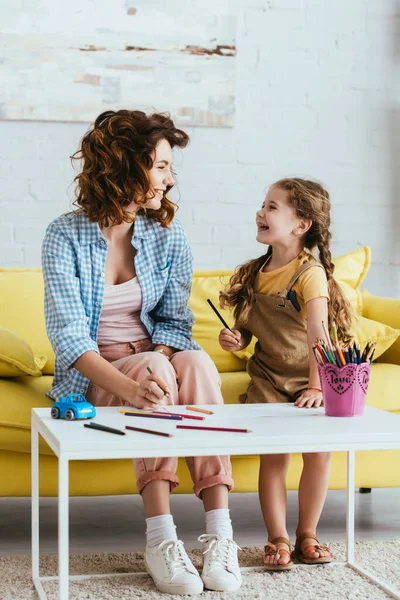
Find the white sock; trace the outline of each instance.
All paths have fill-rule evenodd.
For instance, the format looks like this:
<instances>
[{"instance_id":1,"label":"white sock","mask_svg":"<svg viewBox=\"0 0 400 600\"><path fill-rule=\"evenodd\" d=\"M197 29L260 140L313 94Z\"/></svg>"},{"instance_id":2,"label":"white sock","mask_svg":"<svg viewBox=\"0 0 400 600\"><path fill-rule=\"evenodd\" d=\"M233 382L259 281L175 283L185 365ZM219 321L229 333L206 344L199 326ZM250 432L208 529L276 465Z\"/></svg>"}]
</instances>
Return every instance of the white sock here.
<instances>
[{"instance_id":1,"label":"white sock","mask_svg":"<svg viewBox=\"0 0 400 600\"><path fill-rule=\"evenodd\" d=\"M206 533L209 534L218 535L224 538L233 539L233 533L229 509L214 509L206 512Z\"/></svg>"},{"instance_id":2,"label":"white sock","mask_svg":"<svg viewBox=\"0 0 400 600\"><path fill-rule=\"evenodd\" d=\"M147 544L153 547L160 544L166 540L177 540L176 527L171 514L164 514L146 519L146 532Z\"/></svg>"}]
</instances>

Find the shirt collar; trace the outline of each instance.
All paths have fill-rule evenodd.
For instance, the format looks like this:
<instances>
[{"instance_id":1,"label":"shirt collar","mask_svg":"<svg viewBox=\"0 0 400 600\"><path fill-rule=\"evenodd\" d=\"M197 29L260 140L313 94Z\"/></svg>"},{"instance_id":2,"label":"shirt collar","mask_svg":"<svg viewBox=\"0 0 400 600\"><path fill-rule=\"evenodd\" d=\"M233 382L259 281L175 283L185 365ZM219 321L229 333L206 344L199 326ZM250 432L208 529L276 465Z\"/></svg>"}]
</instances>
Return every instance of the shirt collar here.
<instances>
[{"instance_id":1,"label":"shirt collar","mask_svg":"<svg viewBox=\"0 0 400 600\"><path fill-rule=\"evenodd\" d=\"M79 219L79 236L81 245L88 245L105 239L99 227L98 223L88 221L86 217L83 215L76 215ZM155 238L155 221L142 214L138 214L135 219L134 232L133 238Z\"/></svg>"}]
</instances>

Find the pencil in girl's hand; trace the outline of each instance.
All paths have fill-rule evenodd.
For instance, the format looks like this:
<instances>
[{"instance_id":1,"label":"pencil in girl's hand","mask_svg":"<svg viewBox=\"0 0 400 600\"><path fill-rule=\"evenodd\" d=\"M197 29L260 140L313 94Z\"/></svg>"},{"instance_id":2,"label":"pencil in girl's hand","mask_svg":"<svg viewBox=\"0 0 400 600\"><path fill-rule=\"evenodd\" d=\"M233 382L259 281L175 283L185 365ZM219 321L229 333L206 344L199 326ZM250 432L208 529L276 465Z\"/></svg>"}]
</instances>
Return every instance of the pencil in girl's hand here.
<instances>
[{"instance_id":1,"label":"pencil in girl's hand","mask_svg":"<svg viewBox=\"0 0 400 600\"><path fill-rule=\"evenodd\" d=\"M150 374L154 374L153 373L152 369L148 366L147 365L147 369ZM169 392L166 390L162 390L167 397L169 397Z\"/></svg>"},{"instance_id":2,"label":"pencil in girl's hand","mask_svg":"<svg viewBox=\"0 0 400 600\"><path fill-rule=\"evenodd\" d=\"M207 299L207 302L211 307L224 326L226 328L232 332L233 332L222 316L216 308L210 299Z\"/></svg>"},{"instance_id":3,"label":"pencil in girl's hand","mask_svg":"<svg viewBox=\"0 0 400 600\"><path fill-rule=\"evenodd\" d=\"M130 430L156 435L162 436L165 437L173 437L173 434L148 429L130 426L125 426L125 429Z\"/></svg>"},{"instance_id":4,"label":"pencil in girl's hand","mask_svg":"<svg viewBox=\"0 0 400 600\"><path fill-rule=\"evenodd\" d=\"M189 410L206 414L210 415L214 414L213 412L205 409L203 409L193 406L186 405L186 410Z\"/></svg>"}]
</instances>

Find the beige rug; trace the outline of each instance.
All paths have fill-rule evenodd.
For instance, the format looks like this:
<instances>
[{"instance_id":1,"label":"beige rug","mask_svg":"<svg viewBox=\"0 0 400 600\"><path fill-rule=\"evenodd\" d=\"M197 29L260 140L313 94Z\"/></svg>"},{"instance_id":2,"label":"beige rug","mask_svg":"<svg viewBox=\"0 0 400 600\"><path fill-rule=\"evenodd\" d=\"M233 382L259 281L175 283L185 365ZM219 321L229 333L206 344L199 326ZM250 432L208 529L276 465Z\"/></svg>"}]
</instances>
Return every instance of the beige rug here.
<instances>
[{"instance_id":1,"label":"beige rug","mask_svg":"<svg viewBox=\"0 0 400 600\"><path fill-rule=\"evenodd\" d=\"M155 588L150 578L144 573L143 553L78 555L71 556L70 565L71 574L100 573L122 573L134 571L137 575L125 575L109 578L97 578L72 582L70 586L70 598L74 600L147 600L181 598L196 600L343 600L381 600L389 597L352 570L344 566L324 566L312 567L302 566L285 573L270 573L250 568L262 565L262 550L258 548L243 548L240 557L241 567L248 567L243 572L243 586L237 593L206 592L195 596L173 596L159 593ZM356 556L366 569L372 572L389 584L400 589L400 540L380 542L357 542L356 547ZM31 583L30 557L0 557L0 600L36 600L37 596ZM53 556L41 558L41 575L55 575L57 571L57 559ZM57 582L48 582L44 584L49 600L57 600ZM344 544L332 543L331 547L337 560L344 561ZM201 552L197 550L190 553L196 566L201 567Z\"/></svg>"}]
</instances>

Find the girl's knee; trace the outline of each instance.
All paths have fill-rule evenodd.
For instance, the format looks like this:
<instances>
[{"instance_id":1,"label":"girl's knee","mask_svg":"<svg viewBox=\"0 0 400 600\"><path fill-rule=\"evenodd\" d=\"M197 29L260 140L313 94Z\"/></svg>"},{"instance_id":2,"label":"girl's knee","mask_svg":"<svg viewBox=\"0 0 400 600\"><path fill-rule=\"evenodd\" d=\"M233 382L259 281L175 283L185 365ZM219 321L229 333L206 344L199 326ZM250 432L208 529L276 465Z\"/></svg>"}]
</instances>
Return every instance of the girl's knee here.
<instances>
[{"instance_id":1,"label":"girl's knee","mask_svg":"<svg viewBox=\"0 0 400 600\"><path fill-rule=\"evenodd\" d=\"M276 467L277 468L284 468L288 466L290 462L291 458L291 454L270 454L266 455L260 455L260 464L261 468L265 467L272 468Z\"/></svg>"},{"instance_id":2,"label":"girl's knee","mask_svg":"<svg viewBox=\"0 0 400 600\"><path fill-rule=\"evenodd\" d=\"M326 453L303 453L303 461L306 466L306 464L315 465L325 465L330 463L331 457L331 453L324 452Z\"/></svg>"}]
</instances>

